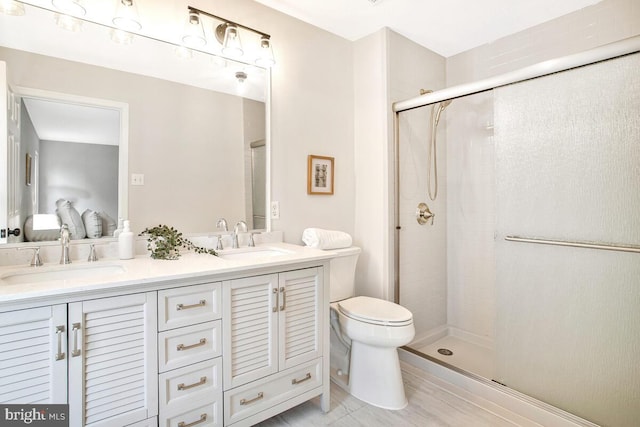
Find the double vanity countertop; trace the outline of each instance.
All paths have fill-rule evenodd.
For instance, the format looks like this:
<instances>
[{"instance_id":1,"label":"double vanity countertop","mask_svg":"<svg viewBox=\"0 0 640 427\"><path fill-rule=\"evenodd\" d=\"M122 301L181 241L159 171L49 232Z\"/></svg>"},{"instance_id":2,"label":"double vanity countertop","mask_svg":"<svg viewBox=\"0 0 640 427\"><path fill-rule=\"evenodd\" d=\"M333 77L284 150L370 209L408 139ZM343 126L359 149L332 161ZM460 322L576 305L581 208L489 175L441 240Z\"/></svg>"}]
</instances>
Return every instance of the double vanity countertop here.
<instances>
[{"instance_id":1,"label":"double vanity countertop","mask_svg":"<svg viewBox=\"0 0 640 427\"><path fill-rule=\"evenodd\" d=\"M66 266L52 263L38 267L20 266L0 267L0 311L15 308L16 304L35 302L47 302L51 303L71 297L83 297L106 292L116 291L121 292L126 291L139 292L145 289L145 284L155 284L162 282L188 281L193 282L205 279L217 280L216 276L221 277L238 273L249 273L275 267L281 267L286 265L327 260L336 256L334 252L280 242L220 251L219 256L189 252L183 252L178 260L158 260L150 258L149 254L139 255L130 260L104 259L94 262L74 261Z\"/></svg>"}]
</instances>

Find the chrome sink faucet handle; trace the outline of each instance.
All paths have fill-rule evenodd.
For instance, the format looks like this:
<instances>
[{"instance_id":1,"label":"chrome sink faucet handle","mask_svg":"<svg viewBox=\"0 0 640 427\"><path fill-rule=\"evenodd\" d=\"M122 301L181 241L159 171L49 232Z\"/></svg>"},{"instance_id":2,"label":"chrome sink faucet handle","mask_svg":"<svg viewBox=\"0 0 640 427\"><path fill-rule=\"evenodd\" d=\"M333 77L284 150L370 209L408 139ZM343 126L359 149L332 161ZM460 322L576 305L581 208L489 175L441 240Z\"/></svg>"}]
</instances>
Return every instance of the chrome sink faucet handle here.
<instances>
[{"instance_id":1,"label":"chrome sink faucet handle","mask_svg":"<svg viewBox=\"0 0 640 427\"><path fill-rule=\"evenodd\" d=\"M251 247L255 247L254 235L259 234L261 233L259 232L251 232L250 235L249 239L249 243L248 246Z\"/></svg>"},{"instance_id":2,"label":"chrome sink faucet handle","mask_svg":"<svg viewBox=\"0 0 640 427\"><path fill-rule=\"evenodd\" d=\"M239 247L238 238L238 234L239 230L246 233L248 230L246 222L242 221L240 221L235 224L233 234L233 243L232 247L234 248L238 248Z\"/></svg>"},{"instance_id":3,"label":"chrome sink faucet handle","mask_svg":"<svg viewBox=\"0 0 640 427\"><path fill-rule=\"evenodd\" d=\"M43 264L40 257L40 247L32 246L34 247L19 247L16 249L21 250L33 250L33 256L31 260L30 265L32 267L38 267L43 265Z\"/></svg>"},{"instance_id":4,"label":"chrome sink faucet handle","mask_svg":"<svg viewBox=\"0 0 640 427\"><path fill-rule=\"evenodd\" d=\"M217 221L216 226L217 228L223 231L228 231L228 226L227 222L225 218L221 218Z\"/></svg>"},{"instance_id":5,"label":"chrome sink faucet handle","mask_svg":"<svg viewBox=\"0 0 640 427\"><path fill-rule=\"evenodd\" d=\"M98 260L97 253L95 248L95 244L92 243L90 246L90 250L89 255L87 261L90 262L94 262Z\"/></svg>"},{"instance_id":6,"label":"chrome sink faucet handle","mask_svg":"<svg viewBox=\"0 0 640 427\"><path fill-rule=\"evenodd\" d=\"M61 255L60 264L70 264L71 262L69 255L70 237L69 229L67 224L62 224L60 231L60 241L62 250Z\"/></svg>"}]
</instances>

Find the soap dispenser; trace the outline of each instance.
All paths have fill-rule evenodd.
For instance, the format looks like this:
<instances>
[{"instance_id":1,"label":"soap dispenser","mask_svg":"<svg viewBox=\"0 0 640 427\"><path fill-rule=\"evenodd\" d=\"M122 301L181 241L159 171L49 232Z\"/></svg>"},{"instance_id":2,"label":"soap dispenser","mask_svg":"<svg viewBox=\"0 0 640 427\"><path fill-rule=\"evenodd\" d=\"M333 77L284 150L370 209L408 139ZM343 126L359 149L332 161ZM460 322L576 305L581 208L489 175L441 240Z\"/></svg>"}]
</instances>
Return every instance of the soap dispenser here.
<instances>
[{"instance_id":1,"label":"soap dispenser","mask_svg":"<svg viewBox=\"0 0 640 427\"><path fill-rule=\"evenodd\" d=\"M122 232L118 235L119 251L119 258L123 260L128 259L132 259L134 256L134 243L133 234L130 228L130 220L123 220L123 228Z\"/></svg>"}]
</instances>

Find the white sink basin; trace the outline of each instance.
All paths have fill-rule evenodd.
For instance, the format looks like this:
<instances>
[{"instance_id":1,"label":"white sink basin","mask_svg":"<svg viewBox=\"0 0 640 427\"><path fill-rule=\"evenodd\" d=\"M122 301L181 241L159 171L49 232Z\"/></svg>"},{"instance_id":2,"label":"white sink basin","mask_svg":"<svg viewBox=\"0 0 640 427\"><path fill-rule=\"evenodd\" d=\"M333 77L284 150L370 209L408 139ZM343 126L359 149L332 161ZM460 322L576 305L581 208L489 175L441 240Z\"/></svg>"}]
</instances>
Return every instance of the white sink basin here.
<instances>
[{"instance_id":1,"label":"white sink basin","mask_svg":"<svg viewBox=\"0 0 640 427\"><path fill-rule=\"evenodd\" d=\"M250 248L228 249L219 251L218 252L218 256L223 259L230 260L248 260L264 258L268 258L290 254L291 252L289 251L271 247L254 247Z\"/></svg>"},{"instance_id":2,"label":"white sink basin","mask_svg":"<svg viewBox=\"0 0 640 427\"><path fill-rule=\"evenodd\" d=\"M70 264L65 265L46 267L34 267L27 269L6 273L0 277L1 283L10 285L36 283L47 281L68 280L82 278L97 278L121 274L125 272L124 266L116 264L84 264L78 265Z\"/></svg>"}]
</instances>

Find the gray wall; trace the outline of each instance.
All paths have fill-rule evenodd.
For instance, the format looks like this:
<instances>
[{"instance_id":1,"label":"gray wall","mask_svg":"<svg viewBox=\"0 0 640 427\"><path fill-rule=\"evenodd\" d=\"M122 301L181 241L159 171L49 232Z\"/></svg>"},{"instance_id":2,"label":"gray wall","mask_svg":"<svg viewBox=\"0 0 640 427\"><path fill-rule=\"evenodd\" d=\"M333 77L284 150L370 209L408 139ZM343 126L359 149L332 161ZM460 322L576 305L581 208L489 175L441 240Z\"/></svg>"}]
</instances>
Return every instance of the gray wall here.
<instances>
[{"instance_id":1,"label":"gray wall","mask_svg":"<svg viewBox=\"0 0 640 427\"><path fill-rule=\"evenodd\" d=\"M40 213L55 213L55 201L61 198L71 201L76 209L81 214L86 209L105 212L113 218L117 218L118 194L117 182L118 178L118 146L54 141L40 141L40 176L39 209Z\"/></svg>"},{"instance_id":2,"label":"gray wall","mask_svg":"<svg viewBox=\"0 0 640 427\"><path fill-rule=\"evenodd\" d=\"M27 112L25 105L21 103L20 145L21 152L19 157L20 163L19 180L21 191L21 223L28 216L36 212L34 207L36 183L35 182L35 169L36 155L39 151L39 147L40 141L37 135L30 117ZM27 152L32 158L32 186L26 186L26 164L25 160Z\"/></svg>"}]
</instances>

